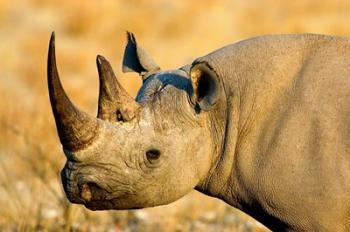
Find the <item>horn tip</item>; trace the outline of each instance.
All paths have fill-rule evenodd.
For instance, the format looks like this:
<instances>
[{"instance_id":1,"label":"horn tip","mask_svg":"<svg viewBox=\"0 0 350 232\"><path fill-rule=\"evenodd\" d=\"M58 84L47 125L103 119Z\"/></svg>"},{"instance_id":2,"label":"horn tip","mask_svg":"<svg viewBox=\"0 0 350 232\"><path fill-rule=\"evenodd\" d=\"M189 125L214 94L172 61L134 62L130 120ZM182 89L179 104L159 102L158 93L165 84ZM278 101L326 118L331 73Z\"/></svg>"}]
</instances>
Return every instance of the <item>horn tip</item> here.
<instances>
[{"instance_id":1,"label":"horn tip","mask_svg":"<svg viewBox=\"0 0 350 232\"><path fill-rule=\"evenodd\" d=\"M52 31L50 39L50 43L52 44L53 43L54 45L55 39L55 31Z\"/></svg>"},{"instance_id":2,"label":"horn tip","mask_svg":"<svg viewBox=\"0 0 350 232\"><path fill-rule=\"evenodd\" d=\"M49 45L49 57L50 55L50 54L55 53L55 34L54 30L51 34Z\"/></svg>"},{"instance_id":3,"label":"horn tip","mask_svg":"<svg viewBox=\"0 0 350 232\"><path fill-rule=\"evenodd\" d=\"M105 56L104 58L102 55L97 55L96 59L97 63L102 64L104 62L106 62Z\"/></svg>"}]
</instances>

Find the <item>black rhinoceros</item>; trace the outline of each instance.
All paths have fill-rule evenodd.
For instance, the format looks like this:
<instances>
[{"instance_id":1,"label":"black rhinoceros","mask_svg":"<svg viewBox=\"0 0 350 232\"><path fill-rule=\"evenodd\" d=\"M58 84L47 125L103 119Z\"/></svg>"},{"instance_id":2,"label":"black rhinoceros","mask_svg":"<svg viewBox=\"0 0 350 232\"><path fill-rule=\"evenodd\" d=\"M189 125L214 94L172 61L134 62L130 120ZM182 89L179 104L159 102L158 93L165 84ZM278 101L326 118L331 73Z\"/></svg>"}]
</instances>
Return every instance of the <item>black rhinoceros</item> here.
<instances>
[{"instance_id":1,"label":"black rhinoceros","mask_svg":"<svg viewBox=\"0 0 350 232\"><path fill-rule=\"evenodd\" d=\"M136 71L142 77L143 83L134 101L118 82L108 61L101 56L96 57L100 81L100 90L97 118L88 115L73 105L62 88L56 67L54 33L50 42L48 62L48 82L51 104L59 135L67 161L61 175L67 197L73 203L83 204L91 210L125 209L142 208L171 203L194 189L220 199L252 216L272 230L321 231L350 231L350 38L310 34L262 36L229 45L197 59L190 64L174 70L162 71L154 61L137 43L133 34L129 33L123 64L123 71Z\"/></svg>"}]
</instances>

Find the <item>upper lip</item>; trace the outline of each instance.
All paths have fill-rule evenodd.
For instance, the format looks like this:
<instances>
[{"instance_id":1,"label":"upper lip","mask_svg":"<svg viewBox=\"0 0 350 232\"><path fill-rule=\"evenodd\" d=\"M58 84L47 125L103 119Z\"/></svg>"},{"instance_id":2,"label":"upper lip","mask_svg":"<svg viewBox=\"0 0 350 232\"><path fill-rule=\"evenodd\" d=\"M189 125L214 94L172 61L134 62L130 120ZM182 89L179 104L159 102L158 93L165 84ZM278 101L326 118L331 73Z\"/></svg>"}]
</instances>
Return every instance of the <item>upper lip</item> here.
<instances>
[{"instance_id":1,"label":"upper lip","mask_svg":"<svg viewBox=\"0 0 350 232\"><path fill-rule=\"evenodd\" d=\"M65 167L61 172L62 178L62 182L68 199L73 203L89 205L93 204L94 205L98 204L105 205L100 202L108 201L112 201L116 199L121 198L126 192L115 191L109 185L104 182L99 181L98 176L92 176L88 174L87 169L83 167L78 167L71 162L68 161Z\"/></svg>"}]
</instances>

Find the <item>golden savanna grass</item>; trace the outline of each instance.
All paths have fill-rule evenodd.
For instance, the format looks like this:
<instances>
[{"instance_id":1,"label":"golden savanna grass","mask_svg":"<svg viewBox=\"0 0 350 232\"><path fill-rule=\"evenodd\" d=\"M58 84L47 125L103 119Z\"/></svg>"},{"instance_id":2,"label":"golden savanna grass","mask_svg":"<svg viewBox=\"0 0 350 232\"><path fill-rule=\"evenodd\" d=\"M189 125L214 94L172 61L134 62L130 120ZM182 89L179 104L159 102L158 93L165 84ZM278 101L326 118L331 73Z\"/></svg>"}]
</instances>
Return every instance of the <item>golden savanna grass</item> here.
<instances>
[{"instance_id":1,"label":"golden savanna grass","mask_svg":"<svg viewBox=\"0 0 350 232\"><path fill-rule=\"evenodd\" d=\"M135 74L121 74L121 59L125 44L126 30L134 32L140 44L151 53L160 66L164 69L175 68L190 62L195 58L227 44L253 36L275 33L299 33L306 32L345 35L350 35L350 2L346 0L303 0L287 1L265 0L204 0L200 1L112 0L87 1L79 0L26 0L0 0L0 7L0 231L138 231L265 231L266 229L249 217L221 202L194 192L174 203L166 206L134 211L91 212L80 206L69 204L64 195L59 178L59 171L63 166L65 159L60 146L49 104L46 79L46 65L48 41L51 31L56 30L56 44L58 64L63 84L71 99L80 107L92 115L96 114L98 82L95 58L98 53L106 56L112 63L120 81L131 94L135 95L141 83L140 78Z\"/></svg>"}]
</instances>

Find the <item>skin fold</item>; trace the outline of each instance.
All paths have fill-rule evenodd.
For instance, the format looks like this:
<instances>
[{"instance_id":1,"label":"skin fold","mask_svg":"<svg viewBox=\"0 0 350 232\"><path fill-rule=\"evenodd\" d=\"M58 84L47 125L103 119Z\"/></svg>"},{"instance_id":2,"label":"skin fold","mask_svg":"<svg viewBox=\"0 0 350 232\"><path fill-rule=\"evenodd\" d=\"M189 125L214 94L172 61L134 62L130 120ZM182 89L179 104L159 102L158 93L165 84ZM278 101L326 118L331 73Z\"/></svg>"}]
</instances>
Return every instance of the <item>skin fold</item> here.
<instances>
[{"instance_id":1,"label":"skin fold","mask_svg":"<svg viewBox=\"0 0 350 232\"><path fill-rule=\"evenodd\" d=\"M130 209L149 207L171 203L194 189L210 196L218 198L252 216L272 230L283 231L350 231L350 38L308 34L296 35L276 35L257 37L224 47L197 59L193 63L174 70L162 71L153 59L137 43L133 33L128 33L123 63L123 72L138 72L144 82L135 100L130 97L117 80L109 62L101 56L97 56L100 84L98 118L92 117L77 109L65 94L59 79L55 58L55 46L54 33L51 38L48 63L48 79L50 98L58 132L67 161L61 173L63 185L68 199L73 203L83 204L91 210Z\"/></svg>"}]
</instances>

